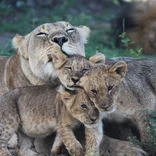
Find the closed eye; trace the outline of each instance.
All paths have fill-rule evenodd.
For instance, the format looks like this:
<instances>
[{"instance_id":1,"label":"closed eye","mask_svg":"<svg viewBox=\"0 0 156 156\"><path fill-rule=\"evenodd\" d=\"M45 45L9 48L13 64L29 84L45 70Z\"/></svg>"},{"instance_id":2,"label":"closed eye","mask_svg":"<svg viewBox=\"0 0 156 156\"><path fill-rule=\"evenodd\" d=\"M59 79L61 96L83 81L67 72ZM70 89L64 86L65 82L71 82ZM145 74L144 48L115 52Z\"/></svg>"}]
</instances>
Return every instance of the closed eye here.
<instances>
[{"instance_id":1,"label":"closed eye","mask_svg":"<svg viewBox=\"0 0 156 156\"><path fill-rule=\"evenodd\" d=\"M81 71L84 73L90 69L82 69Z\"/></svg>"},{"instance_id":2,"label":"closed eye","mask_svg":"<svg viewBox=\"0 0 156 156\"><path fill-rule=\"evenodd\" d=\"M75 29L73 28L69 28L71 29L67 29L66 32L69 33L75 32Z\"/></svg>"},{"instance_id":3,"label":"closed eye","mask_svg":"<svg viewBox=\"0 0 156 156\"><path fill-rule=\"evenodd\" d=\"M38 37L46 37L48 35L45 33L41 32L35 35Z\"/></svg>"},{"instance_id":4,"label":"closed eye","mask_svg":"<svg viewBox=\"0 0 156 156\"><path fill-rule=\"evenodd\" d=\"M113 86L108 86L107 91L108 89L108 92L112 90L114 86L112 85Z\"/></svg>"},{"instance_id":5,"label":"closed eye","mask_svg":"<svg viewBox=\"0 0 156 156\"><path fill-rule=\"evenodd\" d=\"M65 67L65 69L71 71L73 69L70 67Z\"/></svg>"},{"instance_id":6,"label":"closed eye","mask_svg":"<svg viewBox=\"0 0 156 156\"><path fill-rule=\"evenodd\" d=\"M95 96L97 93L98 92L94 89L92 89L91 91Z\"/></svg>"},{"instance_id":7,"label":"closed eye","mask_svg":"<svg viewBox=\"0 0 156 156\"><path fill-rule=\"evenodd\" d=\"M87 105L86 104L82 104L79 106L83 109L87 109Z\"/></svg>"}]
</instances>

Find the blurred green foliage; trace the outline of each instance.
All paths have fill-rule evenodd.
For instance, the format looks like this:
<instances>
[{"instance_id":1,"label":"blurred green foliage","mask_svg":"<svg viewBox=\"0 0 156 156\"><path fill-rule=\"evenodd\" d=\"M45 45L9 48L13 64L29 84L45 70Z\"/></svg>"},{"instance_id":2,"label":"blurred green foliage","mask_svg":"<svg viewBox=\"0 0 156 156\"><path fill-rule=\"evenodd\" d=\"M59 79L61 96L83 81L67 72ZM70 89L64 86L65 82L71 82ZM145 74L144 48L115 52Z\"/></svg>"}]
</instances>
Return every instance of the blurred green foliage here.
<instances>
[{"instance_id":1,"label":"blurred green foliage","mask_svg":"<svg viewBox=\"0 0 156 156\"><path fill-rule=\"evenodd\" d=\"M104 8L104 6L100 7L105 9L100 9L96 12L92 10L85 4L77 4L77 1L73 0L64 0L63 2L57 3L53 6L49 6L39 7L40 6L33 7L29 7L22 1L18 1L18 6L14 7L8 4L4 1L0 1L0 21L1 19L0 28L0 33L4 33L4 32L16 34L16 33L24 35L32 31L36 27L41 24L46 23L60 21L62 20L70 22L73 25L85 25L91 28L91 33L90 38L86 48L86 56L88 57L94 54L98 51L102 52L108 57L125 56L124 50L115 48L113 38L110 34L111 34L111 30L110 23L114 15L110 8ZM13 49L10 51L11 48L11 43L5 44L10 46L0 46L0 55L10 55L13 53Z\"/></svg>"}]
</instances>

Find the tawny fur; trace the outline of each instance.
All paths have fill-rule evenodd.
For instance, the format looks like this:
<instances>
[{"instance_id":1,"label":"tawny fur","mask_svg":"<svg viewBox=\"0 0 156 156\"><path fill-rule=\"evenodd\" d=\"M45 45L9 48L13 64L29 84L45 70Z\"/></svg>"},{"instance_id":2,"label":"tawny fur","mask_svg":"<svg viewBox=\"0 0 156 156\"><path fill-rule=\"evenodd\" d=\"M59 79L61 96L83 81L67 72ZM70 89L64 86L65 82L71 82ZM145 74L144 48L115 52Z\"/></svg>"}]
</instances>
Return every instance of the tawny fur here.
<instances>
[{"instance_id":1,"label":"tawny fur","mask_svg":"<svg viewBox=\"0 0 156 156\"><path fill-rule=\"evenodd\" d=\"M89 28L84 26L78 27L73 26L67 22L48 23L41 25L25 36L17 35L13 38L13 46L16 50L16 52L13 56L9 57L0 57L0 62L1 66L0 75L1 82L0 91L1 96L6 90L10 90L19 87L35 85L52 84L56 85L57 83L56 81L57 75L51 61L48 56L50 54L56 50L54 45L56 45L66 53L70 55L75 54L85 55L84 49L84 45L86 42L89 35ZM55 40L66 37L66 40L60 44ZM67 31L72 28L74 31Z\"/></svg>"},{"instance_id":2,"label":"tawny fur","mask_svg":"<svg viewBox=\"0 0 156 156\"><path fill-rule=\"evenodd\" d=\"M1 132L0 139L0 144L1 150L5 150L8 141L12 135L19 128L27 135L33 138L40 137L45 137L57 130L58 134L65 145L69 152L78 156L82 156L84 150L81 144L77 140L74 135L72 129L82 123L88 128L85 129L96 129L100 132L98 136L99 140L98 141L98 146L96 146L96 151L98 151L100 143L102 139L103 134L102 129L102 125L98 125L99 119L99 112L95 107L93 103L88 97L82 88L77 91L71 92L65 90L63 86L58 89L58 93L50 86L35 86L31 87L20 88L9 92L2 97L0 101L1 109L0 115L1 117L0 128ZM92 136L97 142L97 136L92 135L96 132L86 131L87 135ZM85 108L81 106L82 104L86 106ZM86 143L90 143L90 141L86 141Z\"/></svg>"},{"instance_id":3,"label":"tawny fur","mask_svg":"<svg viewBox=\"0 0 156 156\"><path fill-rule=\"evenodd\" d=\"M97 66L88 71L80 80L80 85L84 87L86 92L89 93L91 98L99 109L104 111L106 106L108 106L107 101L111 105L115 104L117 108L112 114L108 114L107 117L111 120L118 122L122 122L123 123L128 121L134 124L139 131L140 135L140 141L143 142L148 141L150 142L152 138L151 134L146 130L147 126L152 128L148 120L148 116L154 111L156 107L155 102L156 98L155 93L156 86L155 79L156 75L155 74L155 69L156 63L152 61L146 60L135 60L134 60L127 63L128 71L124 78L121 73L126 70L126 66L123 62L119 61L113 65L103 65ZM91 96L91 90L96 90L96 95L92 94ZM152 149L148 149L148 147L145 147L145 150L152 151ZM100 104L97 102L101 100ZM114 71L111 69L114 68Z\"/></svg>"},{"instance_id":4,"label":"tawny fur","mask_svg":"<svg viewBox=\"0 0 156 156\"><path fill-rule=\"evenodd\" d=\"M66 53L70 55L75 54L85 55L84 49L84 45L87 41L90 32L89 28L85 26L75 27L71 25L71 24L67 22L61 21L62 22L50 23L46 23L41 25L25 36L17 35L13 38L12 42L13 46L16 50L15 54L10 57L0 57L0 67L1 65L0 74L0 78L1 82L0 87L0 95L3 95L6 91L11 90L15 88L27 86L40 85L47 84L55 86L58 86L59 82L57 79L57 75L55 70L49 57L51 53L58 49L62 49ZM57 39L65 38L64 42L58 44ZM72 28L73 30L67 31ZM54 48L57 47L57 49ZM32 156L34 155L29 155Z\"/></svg>"},{"instance_id":5,"label":"tawny fur","mask_svg":"<svg viewBox=\"0 0 156 156\"><path fill-rule=\"evenodd\" d=\"M89 70L85 70L87 71L85 73L81 72L85 69L88 69L83 66L83 70L80 70L82 65L82 64L86 64L86 59L83 63L83 60L78 62L76 61L81 59L77 59L75 58L79 56L73 56L68 59L67 59L69 63L63 63L65 62L64 60L66 59L61 59L61 57L58 58L60 58L57 63L59 63L59 65L64 65L62 67L57 69L58 75L60 79L61 82L67 87L72 90L75 90L78 85L79 87L79 80L76 84L76 86L74 86L74 85L71 78L77 77L77 80L82 79L83 79L82 75L87 75L87 74ZM110 137L109 144L109 145L105 147L106 146L101 146L101 151L103 151L104 155L107 153L107 149L108 151L110 147L111 149L111 153L115 154L125 154L130 155L131 153L143 155L146 153L139 147L135 147L135 145L131 146L131 143L129 142L125 142L118 140L116 140L117 144L116 147L112 148L114 146L114 142ZM118 71L120 73L116 74L116 79L114 83L114 85L116 85L118 86L122 78L125 76L127 69L126 63L122 61L119 62L110 68L110 70L104 69L106 72L110 71L112 75L118 70ZM94 63L94 65L90 70L94 70L92 68L100 63L104 63L105 61L105 56L99 53L89 58L90 62ZM103 106L107 108L104 111L108 114L113 111L115 106L110 102L114 100L111 95L107 101L106 105ZM90 138L90 144L91 146L87 148L89 154L92 154L92 152L96 153L95 150L93 150L96 146L96 141L95 143L93 139L92 141L92 136L85 135L87 136L84 136ZM95 103L102 104L103 101L100 101L100 97L99 96L97 97L98 101L95 101L93 100ZM119 151L120 147L124 144L125 145L125 149L124 147L120 153ZM99 131L95 130L93 135L97 135L98 137L98 132ZM130 59L126 58L128 59L124 59L128 62L133 60L134 59ZM111 80L110 78L110 83L113 81L113 78L115 79L115 75L114 77L112 76ZM99 73L96 75L100 76L99 75L103 76L103 73ZM78 73L82 73L76 75L75 72L75 68L77 72ZM90 93L91 91L88 94L95 94L93 90L92 91L94 93ZM96 83L96 79L95 81L92 79L94 83ZM105 89L101 89L101 91L105 91ZM113 84L106 83L108 84L106 85L111 85ZM98 84L100 85L100 80ZM95 88L95 86L97 85L93 84ZM104 94L104 92L100 93L103 94ZM87 83L86 81L83 83ZM107 136L107 140L109 139ZM108 77L107 80L109 81ZM57 55L57 53L54 54ZM70 61L71 58L72 61ZM113 89L115 88L110 88ZM111 92L110 95L112 94ZM92 95L91 98L92 100ZM109 106L110 104L110 108Z\"/></svg>"}]
</instances>

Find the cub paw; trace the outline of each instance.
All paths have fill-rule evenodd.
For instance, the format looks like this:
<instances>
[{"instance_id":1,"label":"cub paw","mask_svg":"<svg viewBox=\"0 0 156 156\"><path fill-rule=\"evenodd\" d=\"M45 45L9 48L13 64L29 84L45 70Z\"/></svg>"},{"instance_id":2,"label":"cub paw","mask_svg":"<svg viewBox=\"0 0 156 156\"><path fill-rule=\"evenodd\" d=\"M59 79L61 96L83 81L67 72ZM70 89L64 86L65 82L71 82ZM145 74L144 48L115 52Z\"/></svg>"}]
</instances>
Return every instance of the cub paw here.
<instances>
[{"instance_id":1,"label":"cub paw","mask_svg":"<svg viewBox=\"0 0 156 156\"><path fill-rule=\"evenodd\" d=\"M73 147L69 150L68 150L71 155L78 156L84 156L84 150L82 146L80 145L82 144L77 143L79 144L74 145L76 146L71 146Z\"/></svg>"}]
</instances>

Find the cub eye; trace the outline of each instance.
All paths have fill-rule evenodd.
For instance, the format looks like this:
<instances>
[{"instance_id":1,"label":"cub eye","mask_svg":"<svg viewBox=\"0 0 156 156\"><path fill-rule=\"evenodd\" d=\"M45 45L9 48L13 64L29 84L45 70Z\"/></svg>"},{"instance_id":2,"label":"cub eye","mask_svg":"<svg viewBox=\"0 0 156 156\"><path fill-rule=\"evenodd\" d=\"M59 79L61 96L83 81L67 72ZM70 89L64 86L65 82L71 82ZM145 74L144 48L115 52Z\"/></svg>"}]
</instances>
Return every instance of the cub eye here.
<instances>
[{"instance_id":1,"label":"cub eye","mask_svg":"<svg viewBox=\"0 0 156 156\"><path fill-rule=\"evenodd\" d=\"M46 37L48 35L45 33L41 32L37 34L36 33L37 37Z\"/></svg>"},{"instance_id":2,"label":"cub eye","mask_svg":"<svg viewBox=\"0 0 156 156\"><path fill-rule=\"evenodd\" d=\"M87 105L86 104L82 104L79 106L83 109L86 109L87 107Z\"/></svg>"},{"instance_id":3,"label":"cub eye","mask_svg":"<svg viewBox=\"0 0 156 156\"><path fill-rule=\"evenodd\" d=\"M95 95L97 94L97 92L94 88L93 90L90 91Z\"/></svg>"},{"instance_id":4,"label":"cub eye","mask_svg":"<svg viewBox=\"0 0 156 156\"><path fill-rule=\"evenodd\" d=\"M112 85L113 86L108 86L107 91L108 89L108 92L112 90L114 86Z\"/></svg>"},{"instance_id":5,"label":"cub eye","mask_svg":"<svg viewBox=\"0 0 156 156\"><path fill-rule=\"evenodd\" d=\"M68 33L71 33L75 31L75 29L73 28L71 28L65 31Z\"/></svg>"},{"instance_id":6,"label":"cub eye","mask_svg":"<svg viewBox=\"0 0 156 156\"><path fill-rule=\"evenodd\" d=\"M82 69L81 71L84 73L89 70L87 69Z\"/></svg>"},{"instance_id":7,"label":"cub eye","mask_svg":"<svg viewBox=\"0 0 156 156\"><path fill-rule=\"evenodd\" d=\"M73 69L70 67L65 67L66 70L71 71Z\"/></svg>"}]
</instances>

